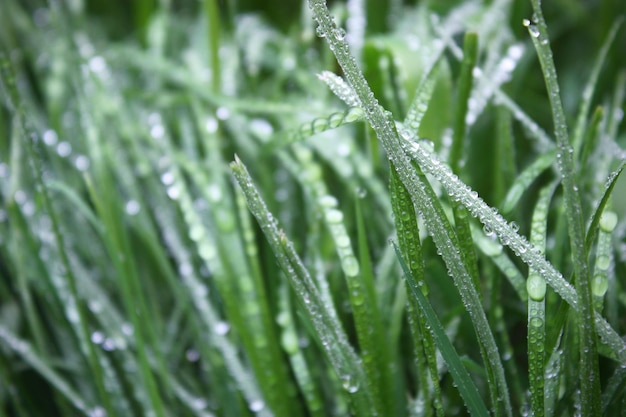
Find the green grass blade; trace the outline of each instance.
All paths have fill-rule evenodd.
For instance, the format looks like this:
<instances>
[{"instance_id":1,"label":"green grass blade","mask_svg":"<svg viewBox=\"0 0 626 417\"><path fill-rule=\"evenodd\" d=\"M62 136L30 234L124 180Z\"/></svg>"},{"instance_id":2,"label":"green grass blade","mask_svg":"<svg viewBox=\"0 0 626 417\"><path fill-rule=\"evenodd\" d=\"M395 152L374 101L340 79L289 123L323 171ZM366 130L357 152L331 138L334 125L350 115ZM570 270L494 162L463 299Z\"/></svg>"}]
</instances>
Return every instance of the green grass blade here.
<instances>
[{"instance_id":1,"label":"green grass blade","mask_svg":"<svg viewBox=\"0 0 626 417\"><path fill-rule=\"evenodd\" d=\"M626 160L623 160L620 164L609 176L604 193L594 213L586 234L585 245L585 252L588 257L589 252L597 234L601 219L612 192L618 180L626 165Z\"/></svg>"},{"instance_id":2,"label":"green grass blade","mask_svg":"<svg viewBox=\"0 0 626 417\"><path fill-rule=\"evenodd\" d=\"M400 249L409 262L409 271L423 294L427 296L429 292L428 284L426 280L424 264L419 233L419 229L414 207L408 192L400 180L392 164L390 184L392 203ZM414 299L410 298L407 307L412 334L421 394L424 402L427 406L426 416L430 416L430 402L434 407L437 415L441 416L444 414L436 355L432 336L428 331L428 324L425 319ZM411 291L406 283L407 292ZM431 395L431 386L433 391Z\"/></svg>"},{"instance_id":3,"label":"green grass blade","mask_svg":"<svg viewBox=\"0 0 626 417\"><path fill-rule=\"evenodd\" d=\"M422 292L418 284L414 279L410 270L403 258L399 248L393 242L397 258L401 265L407 282L413 296L427 320L435 342L444 359L461 395L462 396L469 411L472 416L488 416L489 413L474 383L471 379L461 360L446 334L444 329L427 299Z\"/></svg>"},{"instance_id":4,"label":"green grass blade","mask_svg":"<svg viewBox=\"0 0 626 417\"><path fill-rule=\"evenodd\" d=\"M507 223L501 215L494 209L490 207L473 191L465 185L424 147L414 142L409 132L404 132L408 143L404 146L407 154L411 155L425 172L431 174L440 181L450 196L463 202L473 216L477 218L500 238L501 243L510 247L525 263L541 272L549 285L571 306L578 311L579 307L576 290L564 278L560 272L528 243L526 239L517 233L517 226ZM600 315L596 314L595 318L598 334L611 348L615 356L619 358L620 362L626 363L626 346L619 336Z\"/></svg>"},{"instance_id":5,"label":"green grass blade","mask_svg":"<svg viewBox=\"0 0 626 417\"><path fill-rule=\"evenodd\" d=\"M559 152L557 156L565 199L565 210L570 240L571 255L575 273L578 305L578 325L581 339L579 344L581 401L583 415L594 416L600 414L600 386L595 324L591 293L589 272L585 252L585 241L582 210L573 155L574 149L570 143L564 111L561 101L559 87L546 25L539 0L531 0L534 12L533 17L536 22L524 21L538 54L551 106L556 139Z\"/></svg>"},{"instance_id":6,"label":"green grass blade","mask_svg":"<svg viewBox=\"0 0 626 417\"><path fill-rule=\"evenodd\" d=\"M428 221L429 231L432 235L446 262L457 287L471 316L482 347L485 362L497 381L499 392L497 398L501 404L493 405L497 407L503 406L508 416L512 414L510 400L499 353L476 291L466 270L464 263L457 250L458 241L451 241L453 233L435 197L426 195L431 186L425 184L425 179L417 178L416 169L405 156L396 127L390 117L378 103L348 49L343 30L336 27L324 2L317 0L310 0L309 5L318 24L318 33L327 39L330 47L344 71L346 77L352 86L367 116L368 121L376 133L388 155L394 164L401 179L409 191L416 204Z\"/></svg>"},{"instance_id":7,"label":"green grass blade","mask_svg":"<svg viewBox=\"0 0 626 417\"><path fill-rule=\"evenodd\" d=\"M373 398L368 386L364 372L355 353L349 344L346 336L340 325L335 318L329 311L321 297L319 291L295 252L293 245L277 227L276 221L267 208L253 184L245 166L237 159L231 166L236 179L244 194L251 212L255 217L269 242L282 270L287 276L292 287L314 328L326 354L346 390L350 394L356 412L367 414L373 409Z\"/></svg>"},{"instance_id":8,"label":"green grass blade","mask_svg":"<svg viewBox=\"0 0 626 417\"><path fill-rule=\"evenodd\" d=\"M579 154L583 145L583 139L585 135L587 118L601 69L605 62L610 48L624 20L624 16L619 16L613 24L600 49L596 58L587 82L584 88L576 122L571 142L576 155ZM579 159L575 157L574 160Z\"/></svg>"},{"instance_id":9,"label":"green grass blade","mask_svg":"<svg viewBox=\"0 0 626 417\"><path fill-rule=\"evenodd\" d=\"M527 281L528 295L528 344L530 399L530 408L532 416L541 417L545 416L545 393L544 389L545 383L545 369L546 335L545 328L546 324L545 313L546 280L536 271L530 268ZM541 189L533 214L532 220L530 242L545 254L547 222L550 201L555 188L555 184L550 184Z\"/></svg>"},{"instance_id":10,"label":"green grass blade","mask_svg":"<svg viewBox=\"0 0 626 417\"><path fill-rule=\"evenodd\" d=\"M502 207L502 213L506 214L511 212L518 205L519 201L523 195L539 175L540 175L547 169L553 165L557 156L557 151L550 151L540 155L517 176L508 191L504 200L500 206Z\"/></svg>"}]
</instances>

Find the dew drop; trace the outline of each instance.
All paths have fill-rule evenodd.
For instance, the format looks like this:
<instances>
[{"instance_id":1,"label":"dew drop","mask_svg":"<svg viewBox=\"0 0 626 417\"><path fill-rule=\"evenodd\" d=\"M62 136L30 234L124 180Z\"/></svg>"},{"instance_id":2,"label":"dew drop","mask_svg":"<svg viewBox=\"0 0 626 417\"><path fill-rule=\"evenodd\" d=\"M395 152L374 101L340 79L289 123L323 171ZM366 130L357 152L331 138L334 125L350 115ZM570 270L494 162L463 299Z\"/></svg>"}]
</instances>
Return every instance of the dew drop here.
<instances>
[{"instance_id":1,"label":"dew drop","mask_svg":"<svg viewBox=\"0 0 626 417\"><path fill-rule=\"evenodd\" d=\"M326 221L329 223L339 223L343 221L343 214L341 211L334 209L330 209L325 212Z\"/></svg>"},{"instance_id":2,"label":"dew drop","mask_svg":"<svg viewBox=\"0 0 626 417\"><path fill-rule=\"evenodd\" d=\"M348 276L352 277L358 275L359 271L359 264L357 260L354 256L350 255L344 258L342 263L343 265L344 273Z\"/></svg>"},{"instance_id":3,"label":"dew drop","mask_svg":"<svg viewBox=\"0 0 626 417\"><path fill-rule=\"evenodd\" d=\"M599 297L604 297L608 289L608 280L606 276L602 274L596 274L592 282L592 292L594 296Z\"/></svg>"},{"instance_id":4,"label":"dew drop","mask_svg":"<svg viewBox=\"0 0 626 417\"><path fill-rule=\"evenodd\" d=\"M333 29L333 34L336 39L341 41L345 39L346 33L344 29L342 28L338 28L334 30Z\"/></svg>"},{"instance_id":5,"label":"dew drop","mask_svg":"<svg viewBox=\"0 0 626 417\"><path fill-rule=\"evenodd\" d=\"M130 199L126 204L125 207L125 211L129 216L133 216L137 214L140 210L141 208L140 203L135 200Z\"/></svg>"},{"instance_id":6,"label":"dew drop","mask_svg":"<svg viewBox=\"0 0 626 417\"><path fill-rule=\"evenodd\" d=\"M596 268L600 269L601 270L608 270L608 269L610 265L610 257L606 255L601 255L597 257L596 262Z\"/></svg>"},{"instance_id":7,"label":"dew drop","mask_svg":"<svg viewBox=\"0 0 626 417\"><path fill-rule=\"evenodd\" d=\"M342 385L349 393L353 394L359 391L359 385L358 383L352 375L348 374L347 374L340 377Z\"/></svg>"},{"instance_id":8,"label":"dew drop","mask_svg":"<svg viewBox=\"0 0 626 417\"><path fill-rule=\"evenodd\" d=\"M602 214L600 220L600 224L599 222L600 227L604 232L611 233L615 228L617 224L618 220L617 214L612 211L607 211Z\"/></svg>"},{"instance_id":9,"label":"dew drop","mask_svg":"<svg viewBox=\"0 0 626 417\"><path fill-rule=\"evenodd\" d=\"M544 278L540 276L532 274L527 281L527 288L528 294L531 299L535 301L541 301L545 298L546 290L546 283Z\"/></svg>"},{"instance_id":10,"label":"dew drop","mask_svg":"<svg viewBox=\"0 0 626 417\"><path fill-rule=\"evenodd\" d=\"M91 339L92 343L100 345L105 339L105 337L103 333L99 331L96 331L91 334Z\"/></svg>"},{"instance_id":11,"label":"dew drop","mask_svg":"<svg viewBox=\"0 0 626 417\"><path fill-rule=\"evenodd\" d=\"M72 151L72 149L71 145L67 142L63 141L58 144L56 150L58 155L62 157L66 157L70 155Z\"/></svg>"},{"instance_id":12,"label":"dew drop","mask_svg":"<svg viewBox=\"0 0 626 417\"><path fill-rule=\"evenodd\" d=\"M250 411L255 412L259 412L264 409L265 405L265 403L261 400L255 400L250 403L249 406Z\"/></svg>"},{"instance_id":13,"label":"dew drop","mask_svg":"<svg viewBox=\"0 0 626 417\"><path fill-rule=\"evenodd\" d=\"M219 335L223 336L223 335L227 334L230 329L230 326L227 322L221 321L215 325L214 332Z\"/></svg>"}]
</instances>

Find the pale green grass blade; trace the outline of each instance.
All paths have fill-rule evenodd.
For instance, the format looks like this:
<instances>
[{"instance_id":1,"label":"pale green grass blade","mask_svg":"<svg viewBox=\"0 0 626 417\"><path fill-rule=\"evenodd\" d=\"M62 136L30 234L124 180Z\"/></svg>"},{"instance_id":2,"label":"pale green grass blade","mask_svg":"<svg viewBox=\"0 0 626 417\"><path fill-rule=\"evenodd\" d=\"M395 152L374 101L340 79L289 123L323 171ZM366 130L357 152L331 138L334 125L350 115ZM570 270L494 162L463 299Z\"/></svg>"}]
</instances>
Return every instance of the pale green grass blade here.
<instances>
[{"instance_id":1,"label":"pale green grass blade","mask_svg":"<svg viewBox=\"0 0 626 417\"><path fill-rule=\"evenodd\" d=\"M459 173L460 167L465 150L469 101L474 81L472 76L475 67L478 54L478 38L476 33L468 32L464 38L463 57L457 87L457 93L454 111L452 142L448 162L453 172ZM468 214L466 209L456 200L452 205L454 215L455 227L458 238L460 252L467 270L472 278L476 291L480 294L480 282L477 261L474 246L472 240ZM488 378L493 402L497 397L496 390L493 379Z\"/></svg>"},{"instance_id":2,"label":"pale green grass blade","mask_svg":"<svg viewBox=\"0 0 626 417\"><path fill-rule=\"evenodd\" d=\"M546 170L553 165L556 160L557 155L557 151L550 151L540 155L517 176L514 181L500 206L502 207L502 213L506 214L511 212L514 208L518 206L519 201L526 191L537 178L539 176Z\"/></svg>"},{"instance_id":3,"label":"pale green grass blade","mask_svg":"<svg viewBox=\"0 0 626 417\"><path fill-rule=\"evenodd\" d=\"M525 263L541 272L547 282L567 303L578 311L579 307L576 290L566 281L560 272L529 244L527 240L517 233L517 226L507 223L501 215L494 209L488 206L484 202L477 194L464 184L426 149L413 141L410 133L406 132L407 144L405 148L406 152L414 158L426 173L430 174L439 180L449 194L454 198L458 198L469 210L472 215L477 218L500 238L501 243L511 248ZM619 336L600 315L596 314L595 321L598 328L598 334L611 349L620 362L626 363L626 346Z\"/></svg>"},{"instance_id":4,"label":"pale green grass blade","mask_svg":"<svg viewBox=\"0 0 626 417\"><path fill-rule=\"evenodd\" d=\"M348 343L346 335L339 324L324 303L315 284L295 252L293 245L279 229L273 216L268 212L265 204L252 183L245 166L237 159L231 166L235 176L246 197L250 210L255 217L269 242L282 270L286 274L293 289L298 298L300 306L304 310L315 329L318 337L327 356L334 368L346 391L350 394L356 412L365 415L371 411L374 404L372 394L369 389L364 372L354 351Z\"/></svg>"},{"instance_id":5,"label":"pale green grass blade","mask_svg":"<svg viewBox=\"0 0 626 417\"><path fill-rule=\"evenodd\" d=\"M559 152L557 156L565 200L565 210L570 240L571 256L575 273L578 307L578 325L581 339L579 344L580 364L579 382L580 380L582 414L591 416L600 414L600 387L595 324L590 285L590 279L585 250L583 216L573 155L574 149L571 144L567 129L566 119L561 101L560 92L546 25L539 0L532 0L534 22L524 21L538 54L551 106L557 146Z\"/></svg>"},{"instance_id":6,"label":"pale green grass blade","mask_svg":"<svg viewBox=\"0 0 626 417\"><path fill-rule=\"evenodd\" d=\"M6 346L19 356L27 363L35 369L55 387L62 395L66 397L75 408L85 414L89 414L92 409L87 401L82 397L56 372L37 354L27 342L23 341L18 338L2 325L0 325L0 338Z\"/></svg>"},{"instance_id":7,"label":"pale green grass blade","mask_svg":"<svg viewBox=\"0 0 626 417\"><path fill-rule=\"evenodd\" d=\"M4 54L0 54L0 70L2 83L10 97L10 103L16 112L16 121L21 131L22 141L26 144L25 148L29 163L35 172L35 181L45 210L50 218L54 240L57 248L64 271L63 275L69 289L69 301L78 317L77 324L73 330L76 334L93 373L100 398L106 412L113 412L110 397L107 392L98 353L89 341L90 332L88 328L86 308L78 293L77 282L66 248L64 237L60 229L59 217L52 204L49 191L44 181L41 155L41 151L36 140L38 136L29 125L32 121L27 120L25 108L15 84L15 76L9 62Z\"/></svg>"},{"instance_id":8,"label":"pale green grass blade","mask_svg":"<svg viewBox=\"0 0 626 417\"><path fill-rule=\"evenodd\" d=\"M358 122L365 119L363 112L359 107L353 107L343 112L337 112L325 117L317 118L310 122L302 125L300 128L277 135L266 144L267 152L273 152L278 148L288 145L295 142L302 141L312 136L344 125Z\"/></svg>"},{"instance_id":9,"label":"pale green grass blade","mask_svg":"<svg viewBox=\"0 0 626 417\"><path fill-rule=\"evenodd\" d=\"M428 331L428 324L425 318L420 312L418 305L413 298L409 298L407 309L408 318L414 345L414 351L419 381L419 392L422 396L421 400L426 404L426 416L431 416L431 401L437 416L444 415L443 404L440 387L436 353L432 336ZM429 292L425 274L425 270L419 234L419 229L414 207L408 192L400 180L392 164L390 184L392 203L400 249L409 262L409 271L423 294L427 296ZM403 300L407 298L406 293L410 291L408 282L406 283L407 289L402 296Z\"/></svg>"},{"instance_id":10,"label":"pale green grass blade","mask_svg":"<svg viewBox=\"0 0 626 417\"><path fill-rule=\"evenodd\" d=\"M546 280L536 271L530 268L527 281L528 295L528 358L529 370L528 375L530 390L530 409L533 416L541 417L545 416L545 377L546 333L545 329L546 323L545 310ZM546 250L546 241L547 221L550 202L557 184L550 184L541 189L538 200L534 208L532 220L530 242L544 254Z\"/></svg>"},{"instance_id":11,"label":"pale green grass blade","mask_svg":"<svg viewBox=\"0 0 626 417\"><path fill-rule=\"evenodd\" d=\"M298 331L295 324L289 297L289 290L287 285L283 284L280 289L279 296L279 304L281 310L277 319L278 324L282 328L281 343L283 349L289 356L292 368L307 405L308 410L312 416L319 417L324 417L324 406L319 387L310 371L312 363L308 362L299 345L298 336Z\"/></svg>"},{"instance_id":12,"label":"pale green grass blade","mask_svg":"<svg viewBox=\"0 0 626 417\"><path fill-rule=\"evenodd\" d=\"M490 415L474 383L467 372L454 348L445 333L445 331L430 304L413 278L410 270L403 258L401 253L394 242L394 248L398 259L404 272L404 276L411 290L411 293L426 318L436 344L444 359L461 395L462 396L469 411L472 416L488 416Z\"/></svg>"},{"instance_id":13,"label":"pale green grass blade","mask_svg":"<svg viewBox=\"0 0 626 417\"><path fill-rule=\"evenodd\" d=\"M618 167L609 175L603 195L597 207L594 211L591 222L586 233L585 246L585 252L588 257L589 252L597 234L601 219L612 192L618 180L626 165L626 160L623 160Z\"/></svg>"},{"instance_id":14,"label":"pale green grass blade","mask_svg":"<svg viewBox=\"0 0 626 417\"><path fill-rule=\"evenodd\" d=\"M430 186L426 186L423 179L419 179L414 168L404 154L398 134L389 114L384 111L377 101L351 55L345 42L345 34L343 30L336 27L323 1L309 1L309 5L313 11L314 17L318 24L318 33L327 39L330 47L342 67L347 78L357 95L370 123L395 167L401 179L411 194L414 201L428 222L428 228L448 265L450 273L464 300L464 304L471 316L482 347L486 365L494 374L498 384L498 397L500 404L493 404L497 408L503 406L508 416L512 414L510 400L499 353L481 305L480 300L457 250L458 242L450 240L453 234L442 210L434 196L427 196L428 189L432 193Z\"/></svg>"},{"instance_id":15,"label":"pale green grass blade","mask_svg":"<svg viewBox=\"0 0 626 417\"><path fill-rule=\"evenodd\" d=\"M361 350L361 355L366 365L376 369L369 370L370 374L377 376L378 380L373 380L379 384L373 388L381 394L385 414L391 416L398 416L404 408L398 394L401 386L391 375L393 368L389 347L394 345L380 342L388 336L383 328L383 321L378 306L379 301L376 293L374 273L370 256L370 252L362 206L363 200L357 195L356 204L356 214L357 230L360 265L360 284L363 288L367 305L367 313L361 320L360 326L367 326L359 330L358 318L354 317L357 324L357 332L363 333L359 336L359 343ZM366 362L367 355L371 357L371 365ZM373 351L372 355L365 353L369 350Z\"/></svg>"},{"instance_id":16,"label":"pale green grass blade","mask_svg":"<svg viewBox=\"0 0 626 417\"><path fill-rule=\"evenodd\" d=\"M599 225L598 238L596 249L594 271L591 286L594 303L594 307L597 312L602 313L604 298L607 292L609 285L609 274L614 271L614 262L612 250L612 233L617 225L618 221L617 213L609 210L606 210L601 217Z\"/></svg>"},{"instance_id":17,"label":"pale green grass blade","mask_svg":"<svg viewBox=\"0 0 626 417\"><path fill-rule=\"evenodd\" d=\"M624 20L624 16L619 16L615 21L605 39L599 51L586 84L583 91L575 127L572 137L571 142L576 154L574 159L579 159L575 157L580 154L583 143L588 115L596 86L599 78L600 72L606 60L610 48Z\"/></svg>"}]
</instances>

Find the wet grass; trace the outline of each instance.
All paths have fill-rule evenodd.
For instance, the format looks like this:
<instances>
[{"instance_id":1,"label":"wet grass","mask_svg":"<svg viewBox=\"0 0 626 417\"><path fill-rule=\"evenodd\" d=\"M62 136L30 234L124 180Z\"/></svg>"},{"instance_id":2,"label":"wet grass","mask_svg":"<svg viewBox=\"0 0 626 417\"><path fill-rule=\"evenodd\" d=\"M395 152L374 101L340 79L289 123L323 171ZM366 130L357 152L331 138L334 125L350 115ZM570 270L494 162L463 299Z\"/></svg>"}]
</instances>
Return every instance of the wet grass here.
<instances>
[{"instance_id":1,"label":"wet grass","mask_svg":"<svg viewBox=\"0 0 626 417\"><path fill-rule=\"evenodd\" d=\"M457 2L348 1L331 3L311 0L289 10L254 1L152 2L25 2L6 0L0 4L0 88L0 416L438 416L451 415L616 416L626 411L626 289L626 182L620 177L626 156L623 119L626 88L624 9L618 0L587 7L567 0L560 6L523 1Z\"/></svg>"}]
</instances>

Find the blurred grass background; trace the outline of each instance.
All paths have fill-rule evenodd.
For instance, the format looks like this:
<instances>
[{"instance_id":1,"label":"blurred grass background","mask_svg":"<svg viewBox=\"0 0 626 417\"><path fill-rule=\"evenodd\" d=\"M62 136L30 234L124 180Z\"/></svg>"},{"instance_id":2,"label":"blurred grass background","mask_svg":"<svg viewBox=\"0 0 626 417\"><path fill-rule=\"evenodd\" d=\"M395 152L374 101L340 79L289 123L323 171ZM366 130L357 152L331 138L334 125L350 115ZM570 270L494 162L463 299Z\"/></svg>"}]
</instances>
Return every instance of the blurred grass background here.
<instances>
[{"instance_id":1,"label":"blurred grass background","mask_svg":"<svg viewBox=\"0 0 626 417\"><path fill-rule=\"evenodd\" d=\"M318 38L306 4L299 2L276 3L249 0L69 1L3 0L0 4L0 47L4 58L0 126L0 321L0 416L131 415L347 415L350 385L335 375L259 229L248 213L227 167L237 153L246 164L268 204L318 284L326 290L353 345L359 346L336 238L327 227L321 196L333 195L355 254L366 245L375 269L377 302L389 337L395 371L396 415L433 415L420 409L419 385L397 266L387 240L394 232L388 187L388 167L371 130L357 122L308 138L344 107L315 75L325 70L341 73L327 46ZM521 19L532 17L530 3L523 1L365 1L367 25L361 65L380 102L402 120L442 29L459 46L466 31L479 32L479 67L503 57L507 47L519 42L525 49L503 89L545 132L553 132L542 72ZM622 0L588 1L560 0L544 4L566 114L572 127L593 62L616 18L626 12ZM469 130L461 177L491 205L499 208L515 176L542 153L525 124L512 121L510 112L490 100ZM607 55L591 102L606 109L600 124L596 159L580 169L584 212L588 218L603 190L604 181L625 147L624 107L626 32L622 27ZM486 255L480 255L486 311L498 302L498 341L515 352L507 370L515 411L526 405L525 306ZM431 240L423 239L432 303L486 398L487 388L472 326ZM431 103L418 133L445 151L460 64L448 48ZM605 305L610 324L624 334L624 277L626 181L618 181L611 207L620 220L613 239L613 286ZM566 230L558 221L561 211L550 211L549 258L567 276L571 273ZM517 222L526 236L538 190L556 175L547 169L506 218ZM574 412L576 349L563 369L564 380L554 416ZM608 404L607 415L623 406L624 379L613 360L602 358L603 385L613 374L619 383ZM465 408L449 377L441 378L446 415L459 415ZM511 135L510 165L503 167L496 153L504 131ZM331 1L328 5L343 26L350 15L344 1ZM366 243L357 238L357 204L367 227ZM511 255L514 265L524 272L524 265ZM392 61L390 73L380 62Z\"/></svg>"}]
</instances>

